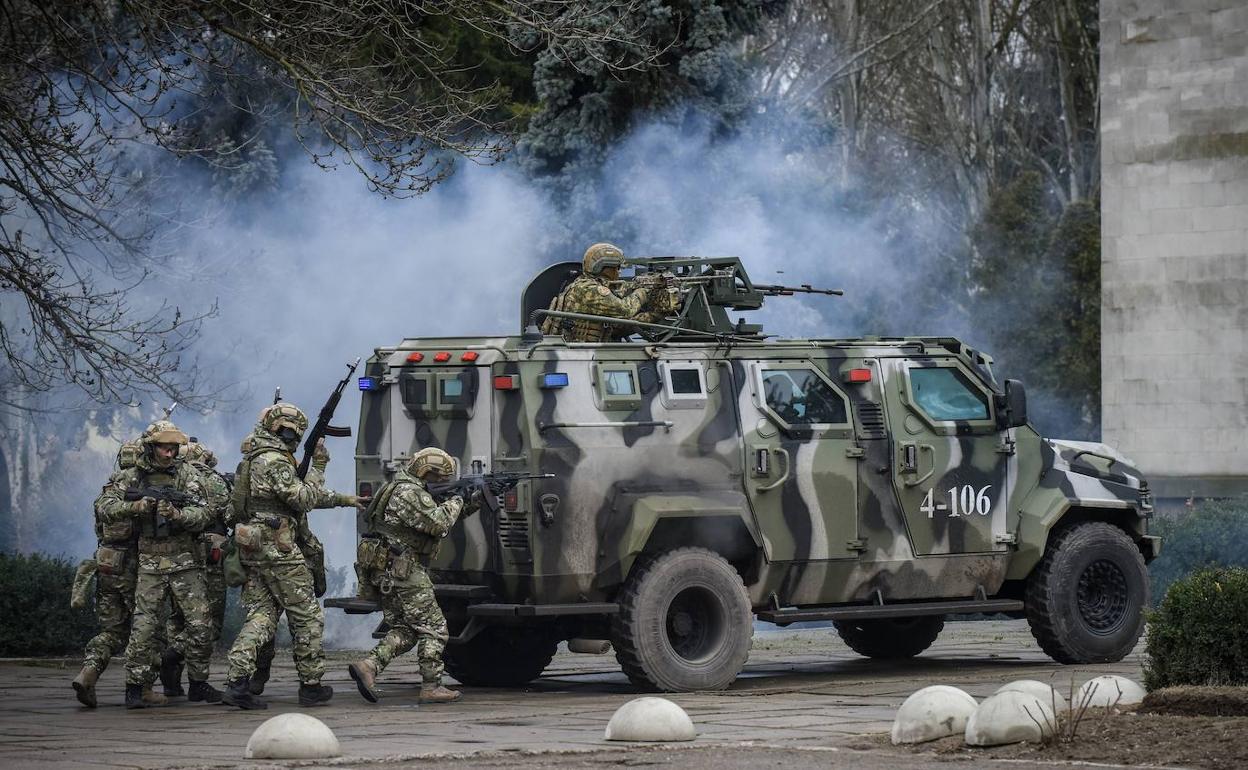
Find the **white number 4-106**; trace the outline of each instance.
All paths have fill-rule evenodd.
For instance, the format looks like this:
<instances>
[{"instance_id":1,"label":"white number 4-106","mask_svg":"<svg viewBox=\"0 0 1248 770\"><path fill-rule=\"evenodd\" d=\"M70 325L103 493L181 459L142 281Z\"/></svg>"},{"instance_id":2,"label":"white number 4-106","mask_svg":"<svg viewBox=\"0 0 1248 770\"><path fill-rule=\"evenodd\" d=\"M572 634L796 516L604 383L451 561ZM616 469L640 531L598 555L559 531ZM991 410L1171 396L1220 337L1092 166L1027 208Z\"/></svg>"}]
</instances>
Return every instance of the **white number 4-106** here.
<instances>
[{"instance_id":1,"label":"white number 4-106","mask_svg":"<svg viewBox=\"0 0 1248 770\"><path fill-rule=\"evenodd\" d=\"M930 520L936 512L946 512L949 517L963 517L973 515L988 516L992 509L992 501L988 495L989 485L977 490L971 484L947 489L949 503L935 501L934 488L929 489L920 508L921 512L925 513Z\"/></svg>"}]
</instances>

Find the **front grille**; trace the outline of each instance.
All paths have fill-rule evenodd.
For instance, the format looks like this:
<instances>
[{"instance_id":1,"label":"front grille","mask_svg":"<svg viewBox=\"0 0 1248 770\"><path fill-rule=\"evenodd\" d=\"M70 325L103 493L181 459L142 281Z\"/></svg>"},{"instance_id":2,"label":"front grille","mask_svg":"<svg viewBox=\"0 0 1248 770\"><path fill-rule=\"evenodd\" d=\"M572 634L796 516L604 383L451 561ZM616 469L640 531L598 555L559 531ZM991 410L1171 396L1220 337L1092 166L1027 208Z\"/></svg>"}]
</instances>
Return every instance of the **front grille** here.
<instances>
[{"instance_id":1,"label":"front grille","mask_svg":"<svg viewBox=\"0 0 1248 770\"><path fill-rule=\"evenodd\" d=\"M524 512L509 512L500 509L497 519L499 537L502 547L513 549L522 549L526 550L530 548L529 537L529 525L528 514Z\"/></svg>"},{"instance_id":2,"label":"front grille","mask_svg":"<svg viewBox=\"0 0 1248 770\"><path fill-rule=\"evenodd\" d=\"M859 402L855 407L859 428L860 436L864 438L886 438L886 430L882 405L874 402Z\"/></svg>"}]
</instances>

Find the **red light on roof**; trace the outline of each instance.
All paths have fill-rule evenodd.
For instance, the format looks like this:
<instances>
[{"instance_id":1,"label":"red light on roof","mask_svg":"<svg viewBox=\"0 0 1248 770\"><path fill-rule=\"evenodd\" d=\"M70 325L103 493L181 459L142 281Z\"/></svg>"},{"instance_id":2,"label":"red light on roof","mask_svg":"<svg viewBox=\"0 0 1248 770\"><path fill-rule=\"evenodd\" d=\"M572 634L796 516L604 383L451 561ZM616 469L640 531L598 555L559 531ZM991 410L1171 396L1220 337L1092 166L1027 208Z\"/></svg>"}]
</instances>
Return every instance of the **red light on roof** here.
<instances>
[{"instance_id":1,"label":"red light on roof","mask_svg":"<svg viewBox=\"0 0 1248 770\"><path fill-rule=\"evenodd\" d=\"M515 390L519 388L519 380L518 375L498 375L493 378L494 388L497 390Z\"/></svg>"},{"instance_id":2,"label":"red light on roof","mask_svg":"<svg viewBox=\"0 0 1248 770\"><path fill-rule=\"evenodd\" d=\"M476 351L467 351L461 355L460 360L463 362L475 362L479 357L479 353Z\"/></svg>"},{"instance_id":3,"label":"red light on roof","mask_svg":"<svg viewBox=\"0 0 1248 770\"><path fill-rule=\"evenodd\" d=\"M852 369L848 371L845 378L848 383L865 383L871 381L871 370L863 368L861 369Z\"/></svg>"},{"instance_id":4,"label":"red light on roof","mask_svg":"<svg viewBox=\"0 0 1248 770\"><path fill-rule=\"evenodd\" d=\"M446 362L450 360L451 356L449 352L442 351L435 354L434 359L435 362Z\"/></svg>"},{"instance_id":5,"label":"red light on roof","mask_svg":"<svg viewBox=\"0 0 1248 770\"><path fill-rule=\"evenodd\" d=\"M408 355L406 359L408 362L417 363L421 362L424 358L424 354L421 352L413 352Z\"/></svg>"}]
</instances>

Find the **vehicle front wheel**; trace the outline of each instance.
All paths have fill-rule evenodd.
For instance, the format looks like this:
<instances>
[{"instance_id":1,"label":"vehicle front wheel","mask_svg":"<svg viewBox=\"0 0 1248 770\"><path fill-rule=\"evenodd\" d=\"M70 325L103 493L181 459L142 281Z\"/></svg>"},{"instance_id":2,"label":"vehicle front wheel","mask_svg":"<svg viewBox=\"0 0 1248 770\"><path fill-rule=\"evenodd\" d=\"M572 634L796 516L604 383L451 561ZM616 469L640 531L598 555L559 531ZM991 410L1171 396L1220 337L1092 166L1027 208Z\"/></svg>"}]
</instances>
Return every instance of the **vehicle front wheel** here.
<instances>
[{"instance_id":1,"label":"vehicle front wheel","mask_svg":"<svg viewBox=\"0 0 1248 770\"><path fill-rule=\"evenodd\" d=\"M622 669L635 684L645 688L671 692L724 689L731 684L746 663L753 631L753 617L748 596L739 574L722 556L702 548L681 548L639 561L619 595L620 612L612 620L612 643Z\"/></svg>"},{"instance_id":2,"label":"vehicle front wheel","mask_svg":"<svg viewBox=\"0 0 1248 770\"><path fill-rule=\"evenodd\" d=\"M483 630L466 643L448 646L444 651L443 658L447 672L459 682L471 686L502 687L515 687L526 684L539 676L551 661L557 649L559 640L544 629L527 629L516 627L493 626Z\"/></svg>"},{"instance_id":3,"label":"vehicle front wheel","mask_svg":"<svg viewBox=\"0 0 1248 770\"><path fill-rule=\"evenodd\" d=\"M1026 610L1031 631L1043 650L1056 661L1069 664L1116 662L1125 657L1136 645L1144 628L1144 610L1150 602L1150 587L1143 557L1133 541L1122 529L1104 522L1083 522L1052 534L1044 556L1027 581Z\"/></svg>"},{"instance_id":4,"label":"vehicle front wheel","mask_svg":"<svg viewBox=\"0 0 1248 770\"><path fill-rule=\"evenodd\" d=\"M833 621L839 635L848 646L860 655L880 659L904 659L916 656L928 648L943 630L944 616L925 616L920 617L889 619L873 619L854 621Z\"/></svg>"}]
</instances>

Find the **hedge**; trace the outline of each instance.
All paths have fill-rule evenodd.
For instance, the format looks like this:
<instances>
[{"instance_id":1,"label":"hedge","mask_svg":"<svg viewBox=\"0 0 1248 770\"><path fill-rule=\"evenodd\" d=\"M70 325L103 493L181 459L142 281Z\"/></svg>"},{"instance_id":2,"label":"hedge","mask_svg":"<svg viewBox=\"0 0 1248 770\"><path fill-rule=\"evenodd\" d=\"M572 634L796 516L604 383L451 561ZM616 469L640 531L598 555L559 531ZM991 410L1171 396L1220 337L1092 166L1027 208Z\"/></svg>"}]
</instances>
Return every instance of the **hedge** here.
<instances>
[{"instance_id":1,"label":"hedge","mask_svg":"<svg viewBox=\"0 0 1248 770\"><path fill-rule=\"evenodd\" d=\"M76 610L69 608L70 590L77 564L62 557L51 557L39 554L21 555L0 553L0 657L15 657L50 655L81 655L86 642L95 634L96 621L92 607Z\"/></svg>"},{"instance_id":2,"label":"hedge","mask_svg":"<svg viewBox=\"0 0 1248 770\"><path fill-rule=\"evenodd\" d=\"M1212 568L1199 571L1172 584L1158 610L1150 614L1146 646L1145 685L1148 690L1185 685L1203 686L1248 685L1248 568Z\"/></svg>"}]
</instances>

